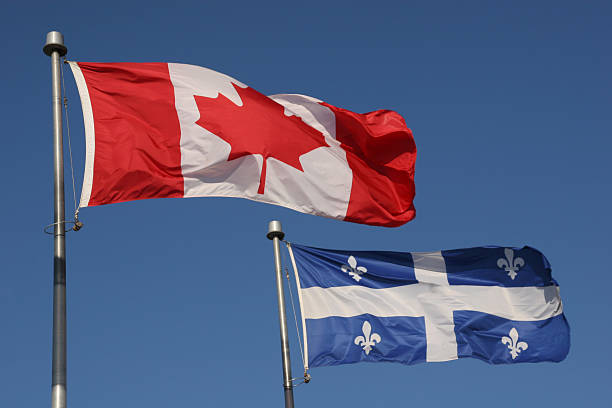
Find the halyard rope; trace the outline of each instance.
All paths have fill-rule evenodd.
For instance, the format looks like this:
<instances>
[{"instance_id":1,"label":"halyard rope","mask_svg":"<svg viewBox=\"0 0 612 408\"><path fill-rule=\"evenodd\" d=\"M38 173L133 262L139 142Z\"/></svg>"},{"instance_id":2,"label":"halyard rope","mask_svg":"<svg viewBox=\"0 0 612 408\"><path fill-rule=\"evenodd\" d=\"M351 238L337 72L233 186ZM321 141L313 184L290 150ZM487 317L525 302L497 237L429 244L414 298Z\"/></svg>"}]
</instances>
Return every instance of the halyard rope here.
<instances>
[{"instance_id":1,"label":"halyard rope","mask_svg":"<svg viewBox=\"0 0 612 408\"><path fill-rule=\"evenodd\" d=\"M306 363L304 357L301 335L300 335L296 311L294 303L294 298L292 292L291 283L289 274L288 267L284 266L285 265L283 252L281 251L281 263L284 267L286 279L287 279L290 296L292 309L296 328L296 332L298 337L300 351L302 363L304 368L306 367ZM304 379L308 375L304 369Z\"/></svg>"},{"instance_id":2,"label":"halyard rope","mask_svg":"<svg viewBox=\"0 0 612 408\"><path fill-rule=\"evenodd\" d=\"M68 99L66 96L64 73L67 62L66 58L64 58L64 63L62 68L60 71L62 84L63 102L66 124L69 152L70 166L71 172L72 186L74 205L74 225L73 230L77 231L81 228L83 224L78 220L78 216L80 208L77 204L76 193L75 180L73 164L73 158L71 146L71 135L69 122L68 107Z\"/></svg>"},{"instance_id":3,"label":"halyard rope","mask_svg":"<svg viewBox=\"0 0 612 408\"><path fill-rule=\"evenodd\" d=\"M66 96L64 74L65 66L68 62L64 57L62 69L60 69L60 74L62 86L62 99L65 116L67 133L69 152L70 165L72 182L72 186L74 205L75 210L74 215L74 221L66 221L53 223L44 227L44 232L53 236L54 233L50 232L49 228L60 224L64 224L63 228L64 230L60 235L71 230L77 231L81 229L83 225L78 219L79 207L77 206L75 182L72 153L71 144L71 138L69 121L68 110L68 100ZM66 224L71 224L74 226L69 229L64 228Z\"/></svg>"}]
</instances>

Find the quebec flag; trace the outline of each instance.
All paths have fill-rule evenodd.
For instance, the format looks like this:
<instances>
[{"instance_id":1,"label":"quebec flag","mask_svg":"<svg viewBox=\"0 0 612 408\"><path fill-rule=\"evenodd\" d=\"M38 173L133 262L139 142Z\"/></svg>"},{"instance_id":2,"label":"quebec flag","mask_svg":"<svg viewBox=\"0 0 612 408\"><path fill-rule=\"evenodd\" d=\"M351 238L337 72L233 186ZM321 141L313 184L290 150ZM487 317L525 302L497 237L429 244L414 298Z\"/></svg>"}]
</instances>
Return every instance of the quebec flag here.
<instances>
[{"instance_id":1,"label":"quebec flag","mask_svg":"<svg viewBox=\"0 0 612 408\"><path fill-rule=\"evenodd\" d=\"M292 244L287 244L295 272L301 309L307 367L315 367L354 363L387 361L408 364L448 361L466 357L474 357L492 364L551 361L560 362L567 356L570 344L569 326L564 316L558 283L551 278L551 267L544 255L533 248L480 247L434 252L343 251L322 249Z\"/></svg>"}]
</instances>

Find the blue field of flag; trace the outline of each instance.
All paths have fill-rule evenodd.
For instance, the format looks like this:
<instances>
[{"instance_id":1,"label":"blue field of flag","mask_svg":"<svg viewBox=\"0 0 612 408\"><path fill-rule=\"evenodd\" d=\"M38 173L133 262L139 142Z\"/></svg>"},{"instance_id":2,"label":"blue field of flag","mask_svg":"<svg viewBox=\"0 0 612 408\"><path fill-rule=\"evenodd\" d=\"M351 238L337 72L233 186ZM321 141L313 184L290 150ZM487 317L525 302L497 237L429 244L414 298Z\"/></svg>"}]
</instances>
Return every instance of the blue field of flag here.
<instances>
[{"instance_id":1,"label":"blue field of flag","mask_svg":"<svg viewBox=\"0 0 612 408\"><path fill-rule=\"evenodd\" d=\"M290 244L289 248L296 270L305 337L307 363L311 367L354 363L364 361L376 362L387 361L408 364L452 360L465 357L473 357L494 364L549 361L558 362L565 358L569 350L569 327L565 318L558 285L552 278L550 264L540 252L532 248L482 247L423 253L376 251L351 251L329 250Z\"/></svg>"}]
</instances>

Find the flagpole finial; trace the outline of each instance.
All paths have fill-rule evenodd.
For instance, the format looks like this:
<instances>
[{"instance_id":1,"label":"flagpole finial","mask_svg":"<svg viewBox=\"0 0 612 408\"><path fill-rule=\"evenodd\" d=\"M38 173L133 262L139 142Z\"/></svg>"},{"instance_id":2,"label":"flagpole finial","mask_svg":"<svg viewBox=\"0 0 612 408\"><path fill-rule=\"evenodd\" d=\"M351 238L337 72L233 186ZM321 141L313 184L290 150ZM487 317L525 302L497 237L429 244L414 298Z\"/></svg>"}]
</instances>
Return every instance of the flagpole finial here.
<instances>
[{"instance_id":1,"label":"flagpole finial","mask_svg":"<svg viewBox=\"0 0 612 408\"><path fill-rule=\"evenodd\" d=\"M280 221L276 220L272 220L274 221L270 221L268 229L267 238L271 240L272 240L277 237L281 240L283 239L285 235L282 229Z\"/></svg>"},{"instance_id":2,"label":"flagpole finial","mask_svg":"<svg viewBox=\"0 0 612 408\"><path fill-rule=\"evenodd\" d=\"M67 54L67 48L64 44L64 41L62 33L55 31L51 31L47 33L46 40L45 44L43 48L43 52L49 57L54 51L58 51L59 55L63 56Z\"/></svg>"}]
</instances>

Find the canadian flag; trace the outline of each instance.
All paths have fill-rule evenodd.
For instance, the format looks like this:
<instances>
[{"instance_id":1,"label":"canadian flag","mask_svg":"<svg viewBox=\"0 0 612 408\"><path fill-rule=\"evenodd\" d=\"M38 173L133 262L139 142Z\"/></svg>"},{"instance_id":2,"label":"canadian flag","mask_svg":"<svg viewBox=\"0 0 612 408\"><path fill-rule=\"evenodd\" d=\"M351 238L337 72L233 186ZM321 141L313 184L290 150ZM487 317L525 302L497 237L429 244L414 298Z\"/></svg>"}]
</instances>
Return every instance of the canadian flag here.
<instances>
[{"instance_id":1,"label":"canadian flag","mask_svg":"<svg viewBox=\"0 0 612 408\"><path fill-rule=\"evenodd\" d=\"M148 198L221 196L245 198L286 207L302 212L348 221L374 225L397 226L414 219L414 171L416 148L411 132L400 115L386 109L359 115L311 97L295 94L264 95L228 76L203 67L171 63L94 63L70 62L81 99L86 133L86 164L80 206L84 207Z\"/></svg>"}]
</instances>

